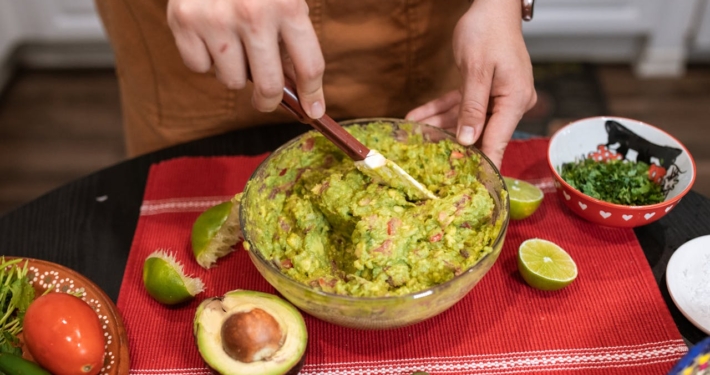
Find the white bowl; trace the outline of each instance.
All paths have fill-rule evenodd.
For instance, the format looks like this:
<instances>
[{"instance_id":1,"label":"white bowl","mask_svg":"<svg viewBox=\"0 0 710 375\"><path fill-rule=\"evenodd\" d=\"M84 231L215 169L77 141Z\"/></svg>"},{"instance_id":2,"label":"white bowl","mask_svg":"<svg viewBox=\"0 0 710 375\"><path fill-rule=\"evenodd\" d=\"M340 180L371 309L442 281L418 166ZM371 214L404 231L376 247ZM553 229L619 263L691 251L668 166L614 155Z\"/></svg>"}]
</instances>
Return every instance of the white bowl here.
<instances>
[{"instance_id":1,"label":"white bowl","mask_svg":"<svg viewBox=\"0 0 710 375\"><path fill-rule=\"evenodd\" d=\"M573 212L588 220L602 225L621 227L634 227L651 223L659 219L669 212L692 187L696 174L696 168L692 157L686 148L675 138L663 130L640 121L625 118L600 116L582 119L571 123L557 131L551 139L548 150L548 163L556 181L555 183L559 197ZM563 180L559 173L563 164L587 158L615 157L622 157L630 161L644 161L652 165L653 169L666 194L665 201L654 205L634 206L615 204L596 199L580 192Z\"/></svg>"}]
</instances>

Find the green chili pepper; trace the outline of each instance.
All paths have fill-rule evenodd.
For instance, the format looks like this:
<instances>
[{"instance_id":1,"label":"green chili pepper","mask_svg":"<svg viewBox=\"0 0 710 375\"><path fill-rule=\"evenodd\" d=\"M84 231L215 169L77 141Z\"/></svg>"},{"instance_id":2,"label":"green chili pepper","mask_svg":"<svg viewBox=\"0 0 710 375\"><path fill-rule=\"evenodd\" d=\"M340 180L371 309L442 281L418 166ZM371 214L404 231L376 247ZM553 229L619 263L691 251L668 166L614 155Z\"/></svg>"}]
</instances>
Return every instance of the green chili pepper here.
<instances>
[{"instance_id":1,"label":"green chili pepper","mask_svg":"<svg viewBox=\"0 0 710 375\"><path fill-rule=\"evenodd\" d=\"M0 371L7 375L51 375L50 373L42 368L38 365L19 356L8 353L0 353Z\"/></svg>"}]
</instances>

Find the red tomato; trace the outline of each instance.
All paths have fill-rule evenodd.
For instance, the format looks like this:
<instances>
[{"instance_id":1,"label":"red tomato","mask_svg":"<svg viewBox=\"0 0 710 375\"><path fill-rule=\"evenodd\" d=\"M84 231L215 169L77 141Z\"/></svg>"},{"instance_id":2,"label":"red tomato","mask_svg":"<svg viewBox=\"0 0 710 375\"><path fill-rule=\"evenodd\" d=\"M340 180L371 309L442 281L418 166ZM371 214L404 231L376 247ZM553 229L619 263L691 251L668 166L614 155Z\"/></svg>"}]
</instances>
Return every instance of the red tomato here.
<instances>
[{"instance_id":1,"label":"red tomato","mask_svg":"<svg viewBox=\"0 0 710 375\"><path fill-rule=\"evenodd\" d=\"M101 324L97 314L86 302L74 296L64 293L49 293L38 298L30 304L25 314L23 333L25 344L30 353L37 363L55 375L97 375L103 366L105 351L105 341Z\"/></svg>"}]
</instances>

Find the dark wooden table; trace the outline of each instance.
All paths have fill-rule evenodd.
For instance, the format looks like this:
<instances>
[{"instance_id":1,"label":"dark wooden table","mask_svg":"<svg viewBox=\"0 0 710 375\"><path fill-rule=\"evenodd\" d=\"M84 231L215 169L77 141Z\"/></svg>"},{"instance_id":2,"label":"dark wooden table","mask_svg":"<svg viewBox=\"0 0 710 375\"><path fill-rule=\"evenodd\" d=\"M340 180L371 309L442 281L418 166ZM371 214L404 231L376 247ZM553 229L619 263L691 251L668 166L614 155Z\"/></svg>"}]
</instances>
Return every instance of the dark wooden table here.
<instances>
[{"instance_id":1,"label":"dark wooden table","mask_svg":"<svg viewBox=\"0 0 710 375\"><path fill-rule=\"evenodd\" d=\"M150 164L180 156L254 155L272 150L309 128L301 124L284 125L241 130L180 145L128 160L65 185L13 211L0 218L0 254L28 257L51 261L76 270L98 284L116 302L138 218ZM681 333L689 343L694 344L707 336L688 321L674 305L668 293L665 281L665 270L670 257L679 246L695 237L710 234L710 199L691 191L667 216L656 222L634 230L644 251L666 303Z\"/></svg>"}]
</instances>

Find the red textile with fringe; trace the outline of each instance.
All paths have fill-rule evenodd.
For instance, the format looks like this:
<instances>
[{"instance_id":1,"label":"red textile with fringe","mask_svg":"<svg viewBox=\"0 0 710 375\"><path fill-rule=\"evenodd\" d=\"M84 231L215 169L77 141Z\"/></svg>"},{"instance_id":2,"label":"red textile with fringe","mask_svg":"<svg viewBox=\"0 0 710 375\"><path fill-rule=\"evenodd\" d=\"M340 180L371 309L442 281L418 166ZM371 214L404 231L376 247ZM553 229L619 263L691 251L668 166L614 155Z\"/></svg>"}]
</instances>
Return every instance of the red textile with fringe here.
<instances>
[{"instance_id":1,"label":"red textile with fringe","mask_svg":"<svg viewBox=\"0 0 710 375\"><path fill-rule=\"evenodd\" d=\"M642 250L632 230L600 227L577 217L557 199L546 159L548 140L543 138L511 142L506 152L502 174L532 182L546 191L545 198L537 212L525 221L511 221L502 253L493 268L465 298L444 313L414 326L384 331L366 331L342 328L305 315L309 340L302 374L410 374L416 371L425 371L431 374L513 374L527 373L642 374L665 374L687 349L664 302ZM192 224L202 211L240 191L265 154L259 157L178 158L155 165L151 168L139 219L118 301L129 338L132 374L210 374L198 352L192 334L192 323L196 307L203 298L220 295L235 288L275 293L274 289L261 277L241 245L210 270L201 269L191 256L190 237ZM521 242L532 237L543 238L557 243L571 254L579 268L579 278L565 289L555 292L542 292L527 286L517 271L516 252ZM170 250L184 266L186 274L201 277L207 290L190 303L176 307L166 307L152 300L144 290L142 282L142 265L147 255L159 248Z\"/></svg>"}]
</instances>

